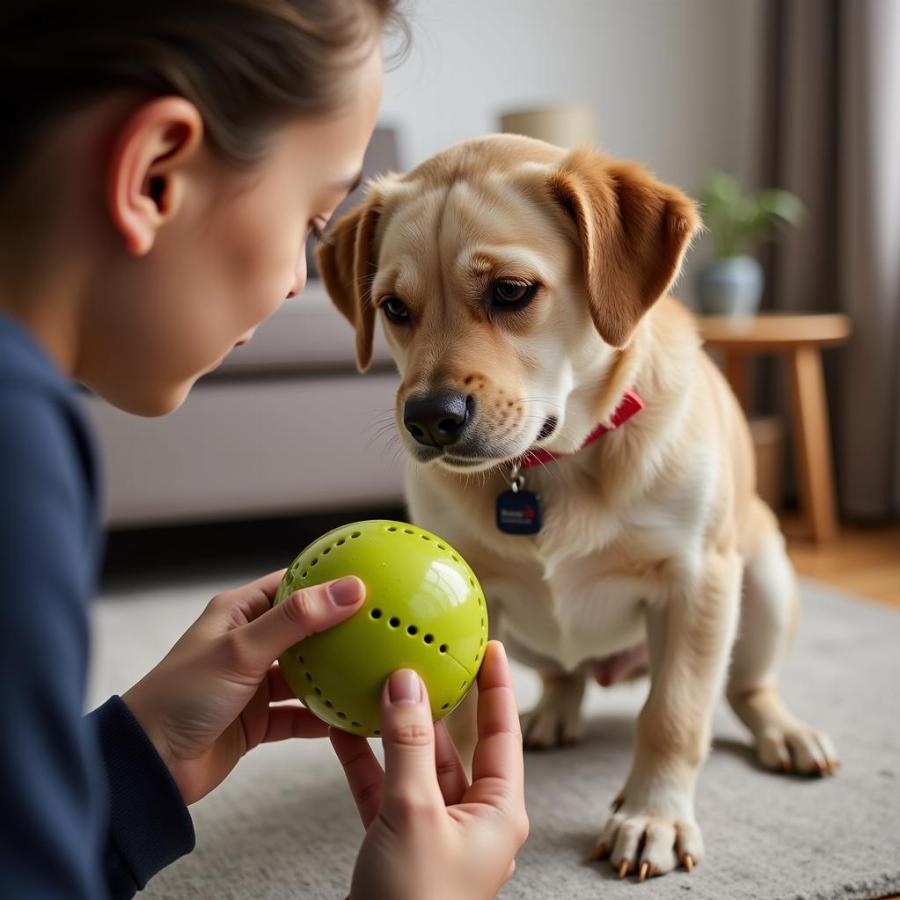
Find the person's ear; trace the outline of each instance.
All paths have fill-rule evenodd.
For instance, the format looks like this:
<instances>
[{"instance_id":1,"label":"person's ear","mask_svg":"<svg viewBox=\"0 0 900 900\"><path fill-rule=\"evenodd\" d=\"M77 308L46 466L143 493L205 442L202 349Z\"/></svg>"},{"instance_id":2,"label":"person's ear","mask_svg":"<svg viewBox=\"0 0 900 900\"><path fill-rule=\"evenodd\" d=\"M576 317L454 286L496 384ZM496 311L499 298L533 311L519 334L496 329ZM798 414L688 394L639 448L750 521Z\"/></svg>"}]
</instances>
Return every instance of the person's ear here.
<instances>
[{"instance_id":1,"label":"person's ear","mask_svg":"<svg viewBox=\"0 0 900 900\"><path fill-rule=\"evenodd\" d=\"M153 246L160 228L178 212L183 202L188 178L186 169L202 147L204 130L202 118L196 107L186 99L175 96L166 96L148 102L135 111L118 131L107 172L107 208L115 227L124 239L128 252L136 256L146 255Z\"/></svg>"}]
</instances>

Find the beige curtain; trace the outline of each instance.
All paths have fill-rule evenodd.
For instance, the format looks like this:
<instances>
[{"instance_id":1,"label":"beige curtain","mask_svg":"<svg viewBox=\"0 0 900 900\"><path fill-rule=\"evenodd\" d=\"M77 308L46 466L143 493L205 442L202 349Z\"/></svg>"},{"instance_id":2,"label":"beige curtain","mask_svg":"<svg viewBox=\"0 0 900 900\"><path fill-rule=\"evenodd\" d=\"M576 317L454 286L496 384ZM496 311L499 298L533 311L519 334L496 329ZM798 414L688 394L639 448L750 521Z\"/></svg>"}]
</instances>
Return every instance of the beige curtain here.
<instances>
[{"instance_id":1,"label":"beige curtain","mask_svg":"<svg viewBox=\"0 0 900 900\"><path fill-rule=\"evenodd\" d=\"M764 117L766 140L763 180L796 191L809 212L804 226L770 252L768 306L795 311L842 311L852 317L854 340L831 359L827 372L831 399L839 498L844 512L852 518L877 519L900 513L900 224L900 0L769 0Z\"/></svg>"}]
</instances>

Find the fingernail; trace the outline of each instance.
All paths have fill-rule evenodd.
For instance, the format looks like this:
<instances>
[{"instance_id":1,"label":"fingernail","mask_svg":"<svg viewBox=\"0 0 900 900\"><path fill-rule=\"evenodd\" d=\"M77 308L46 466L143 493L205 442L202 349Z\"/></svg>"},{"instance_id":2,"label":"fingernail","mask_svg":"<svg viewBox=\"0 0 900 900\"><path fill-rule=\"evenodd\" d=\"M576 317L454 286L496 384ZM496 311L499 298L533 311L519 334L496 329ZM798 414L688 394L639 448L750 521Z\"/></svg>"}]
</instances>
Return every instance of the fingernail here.
<instances>
[{"instance_id":1,"label":"fingernail","mask_svg":"<svg viewBox=\"0 0 900 900\"><path fill-rule=\"evenodd\" d=\"M349 576L330 583L327 587L328 596L334 604L340 606L349 606L355 604L361 597L363 593L363 584L357 577Z\"/></svg>"},{"instance_id":2,"label":"fingernail","mask_svg":"<svg viewBox=\"0 0 900 900\"><path fill-rule=\"evenodd\" d=\"M392 703L404 703L411 704L420 702L422 698L422 685L421 680L416 672L410 669L401 669L392 674L389 681L389 698Z\"/></svg>"}]
</instances>

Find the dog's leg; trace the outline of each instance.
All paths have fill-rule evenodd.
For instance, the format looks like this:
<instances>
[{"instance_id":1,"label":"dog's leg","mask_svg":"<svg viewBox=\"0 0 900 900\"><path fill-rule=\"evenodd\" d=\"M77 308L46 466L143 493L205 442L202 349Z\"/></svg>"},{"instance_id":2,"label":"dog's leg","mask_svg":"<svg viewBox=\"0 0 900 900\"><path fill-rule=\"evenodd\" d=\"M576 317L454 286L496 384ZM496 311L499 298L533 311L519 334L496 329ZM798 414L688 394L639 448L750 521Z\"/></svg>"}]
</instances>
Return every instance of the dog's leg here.
<instances>
[{"instance_id":1,"label":"dog's leg","mask_svg":"<svg viewBox=\"0 0 900 900\"><path fill-rule=\"evenodd\" d=\"M839 764L837 754L828 736L795 717L782 701L778 691L777 674L794 632L799 610L799 598L795 576L774 518L769 513L767 526L751 558L746 562L740 627L727 688L727 695L732 708L754 736L758 758L763 766L773 770L818 775L831 774ZM765 508L759 514L764 515L769 512Z\"/></svg>"},{"instance_id":2,"label":"dog's leg","mask_svg":"<svg viewBox=\"0 0 900 900\"><path fill-rule=\"evenodd\" d=\"M651 691L637 721L633 767L601 836L593 858L608 857L621 877L636 871L641 879L671 871L680 862L689 870L703 855L702 835L694 817L694 790L698 771L708 750L711 715L716 699L720 695L738 617L741 563L737 552L711 555L704 560L702 571L690 587L677 587L660 606L647 609L647 621L651 671Z\"/></svg>"},{"instance_id":3,"label":"dog's leg","mask_svg":"<svg viewBox=\"0 0 900 900\"><path fill-rule=\"evenodd\" d=\"M521 721L524 744L527 749L543 749L555 746L571 745L582 737L581 705L585 687L585 676L580 672L541 671L543 687L542 696L535 708L521 716Z\"/></svg>"}]
</instances>

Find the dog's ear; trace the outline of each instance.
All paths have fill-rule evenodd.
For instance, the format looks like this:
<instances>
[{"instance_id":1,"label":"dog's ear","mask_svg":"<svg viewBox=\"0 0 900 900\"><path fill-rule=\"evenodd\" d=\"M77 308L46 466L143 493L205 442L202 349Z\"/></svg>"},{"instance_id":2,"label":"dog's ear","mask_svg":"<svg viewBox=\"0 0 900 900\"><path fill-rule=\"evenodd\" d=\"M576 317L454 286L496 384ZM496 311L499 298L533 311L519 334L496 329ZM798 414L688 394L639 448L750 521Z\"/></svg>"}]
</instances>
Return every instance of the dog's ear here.
<instances>
[{"instance_id":1,"label":"dog's ear","mask_svg":"<svg viewBox=\"0 0 900 900\"><path fill-rule=\"evenodd\" d=\"M575 221L582 249L585 280L593 321L602 338L610 345L620 347L625 345L643 314L664 294L679 272L683 255L700 223L695 203L677 189L661 183L636 164L611 160L594 150L578 149L570 153L550 177L550 191Z\"/></svg>"},{"instance_id":2,"label":"dog's ear","mask_svg":"<svg viewBox=\"0 0 900 900\"><path fill-rule=\"evenodd\" d=\"M377 254L375 246L375 232L381 212L381 196L374 188L362 204L340 218L330 230L327 237L317 248L317 265L329 295L338 309L356 329L357 366L362 373L371 363L375 322L375 310L371 302L371 287L377 266Z\"/></svg>"}]
</instances>

